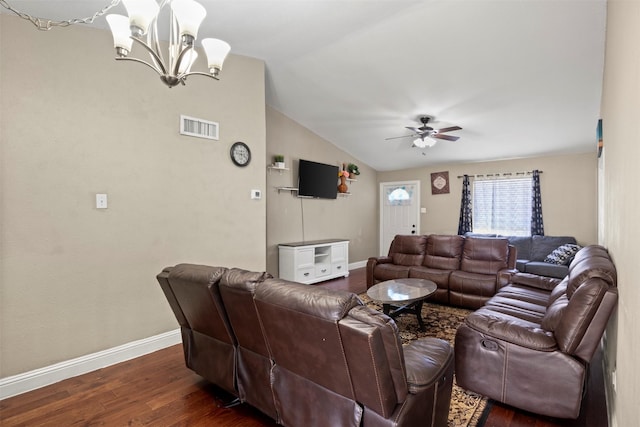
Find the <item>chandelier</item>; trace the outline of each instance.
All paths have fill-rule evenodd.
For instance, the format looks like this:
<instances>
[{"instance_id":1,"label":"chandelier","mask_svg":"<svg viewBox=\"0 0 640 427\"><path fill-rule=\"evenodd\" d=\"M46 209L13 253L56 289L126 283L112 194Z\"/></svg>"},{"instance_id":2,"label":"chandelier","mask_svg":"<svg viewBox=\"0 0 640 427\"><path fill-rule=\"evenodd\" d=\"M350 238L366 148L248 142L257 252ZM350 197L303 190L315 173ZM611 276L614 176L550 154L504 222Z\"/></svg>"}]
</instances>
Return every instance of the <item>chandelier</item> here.
<instances>
[{"instance_id":1,"label":"chandelier","mask_svg":"<svg viewBox=\"0 0 640 427\"><path fill-rule=\"evenodd\" d=\"M155 0L122 0L129 16L113 14L107 15L106 19L112 32L116 54L116 60L126 60L141 63L153 69L170 89L180 83L184 85L187 77L193 75L207 76L217 80L225 59L230 50L229 44L219 39L205 38L201 43L206 55L209 73L190 71L198 56L195 46L199 27L206 15L205 7L193 0L163 0L160 4ZM167 59L163 56L158 35L158 17L162 9L169 5L169 43ZM150 57L150 62L129 55L134 42L146 50Z\"/></svg>"}]
</instances>

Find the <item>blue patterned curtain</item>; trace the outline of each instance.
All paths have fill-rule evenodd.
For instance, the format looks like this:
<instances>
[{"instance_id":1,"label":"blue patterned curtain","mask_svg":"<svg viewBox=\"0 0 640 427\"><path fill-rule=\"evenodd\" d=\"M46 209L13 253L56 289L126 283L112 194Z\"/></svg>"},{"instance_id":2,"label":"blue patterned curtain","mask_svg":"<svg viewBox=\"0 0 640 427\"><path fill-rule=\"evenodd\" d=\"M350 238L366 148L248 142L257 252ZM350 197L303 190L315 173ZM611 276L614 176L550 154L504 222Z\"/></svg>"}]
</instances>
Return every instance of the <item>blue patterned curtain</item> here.
<instances>
[{"instance_id":1,"label":"blue patterned curtain","mask_svg":"<svg viewBox=\"0 0 640 427\"><path fill-rule=\"evenodd\" d=\"M469 175L464 175L463 179L462 192L461 204L459 221L458 232L459 235L463 235L467 232L471 232L473 230L472 221L472 203L470 186L469 179Z\"/></svg>"},{"instance_id":2,"label":"blue patterned curtain","mask_svg":"<svg viewBox=\"0 0 640 427\"><path fill-rule=\"evenodd\" d=\"M544 227L543 222L541 200L540 184L539 171L534 169L532 179L532 206L531 229L531 235L544 235Z\"/></svg>"}]
</instances>

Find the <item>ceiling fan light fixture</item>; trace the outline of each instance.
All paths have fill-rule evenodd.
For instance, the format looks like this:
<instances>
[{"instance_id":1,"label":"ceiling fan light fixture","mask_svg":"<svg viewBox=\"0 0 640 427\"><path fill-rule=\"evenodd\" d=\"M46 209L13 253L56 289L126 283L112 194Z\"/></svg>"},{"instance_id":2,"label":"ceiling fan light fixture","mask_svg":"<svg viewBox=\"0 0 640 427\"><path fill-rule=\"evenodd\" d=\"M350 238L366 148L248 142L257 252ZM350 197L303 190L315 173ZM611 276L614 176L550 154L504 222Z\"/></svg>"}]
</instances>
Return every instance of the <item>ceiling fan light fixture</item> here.
<instances>
[{"instance_id":1,"label":"ceiling fan light fixture","mask_svg":"<svg viewBox=\"0 0 640 427\"><path fill-rule=\"evenodd\" d=\"M426 137L424 138L417 138L413 141L413 145L414 147L423 148L428 148L433 147L436 143L437 141L431 138Z\"/></svg>"}]
</instances>

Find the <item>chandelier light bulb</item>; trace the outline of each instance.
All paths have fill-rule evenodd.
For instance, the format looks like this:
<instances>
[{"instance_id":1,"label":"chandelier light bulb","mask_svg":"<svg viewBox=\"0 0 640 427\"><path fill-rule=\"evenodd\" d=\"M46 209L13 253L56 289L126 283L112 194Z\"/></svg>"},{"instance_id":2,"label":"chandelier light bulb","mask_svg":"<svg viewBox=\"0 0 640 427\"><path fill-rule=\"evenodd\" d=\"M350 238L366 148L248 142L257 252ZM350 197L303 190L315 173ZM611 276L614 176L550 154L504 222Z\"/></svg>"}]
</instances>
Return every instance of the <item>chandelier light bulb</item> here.
<instances>
[{"instance_id":1,"label":"chandelier light bulb","mask_svg":"<svg viewBox=\"0 0 640 427\"><path fill-rule=\"evenodd\" d=\"M129 23L133 35L138 36L138 37L146 34L150 25L157 17L159 10L159 4L154 0L122 0L129 16Z\"/></svg>"},{"instance_id":2,"label":"chandelier light bulb","mask_svg":"<svg viewBox=\"0 0 640 427\"><path fill-rule=\"evenodd\" d=\"M116 14L111 14L106 16L106 19L112 32L114 42L114 46L119 56L127 56L130 51L131 51L133 40L130 36L129 18L125 16Z\"/></svg>"},{"instance_id":3,"label":"chandelier light bulb","mask_svg":"<svg viewBox=\"0 0 640 427\"><path fill-rule=\"evenodd\" d=\"M206 9L200 4L192 0L173 0L170 5L173 12L178 22L180 30L180 36L184 39L197 39L197 36L199 28L206 15Z\"/></svg>"},{"instance_id":4,"label":"chandelier light bulb","mask_svg":"<svg viewBox=\"0 0 640 427\"><path fill-rule=\"evenodd\" d=\"M222 68L224 62L231 48L229 44L219 39L208 38L202 40L202 45L205 51L207 57L209 70L215 77Z\"/></svg>"}]
</instances>

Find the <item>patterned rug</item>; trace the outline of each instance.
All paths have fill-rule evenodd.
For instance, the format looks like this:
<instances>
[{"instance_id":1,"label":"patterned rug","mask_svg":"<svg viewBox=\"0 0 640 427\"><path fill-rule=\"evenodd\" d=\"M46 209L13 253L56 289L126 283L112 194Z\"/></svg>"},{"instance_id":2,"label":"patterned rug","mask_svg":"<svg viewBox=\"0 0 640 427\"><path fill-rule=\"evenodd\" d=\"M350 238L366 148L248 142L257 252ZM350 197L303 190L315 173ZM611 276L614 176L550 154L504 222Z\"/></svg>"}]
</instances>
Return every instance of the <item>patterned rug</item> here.
<instances>
[{"instance_id":1,"label":"patterned rug","mask_svg":"<svg viewBox=\"0 0 640 427\"><path fill-rule=\"evenodd\" d=\"M453 346L457 328L471 311L465 309L424 302L422 310L422 317L425 324L425 332L420 331L416 316L412 314L405 314L398 316L395 320L399 330L401 339L404 344L421 337L434 337L446 340ZM476 427L484 423L481 421L484 410L487 405L487 399L482 396L464 390L457 386L454 375L454 381L448 423L448 427ZM382 305L371 300L366 293L358 295L366 305L382 312Z\"/></svg>"}]
</instances>

